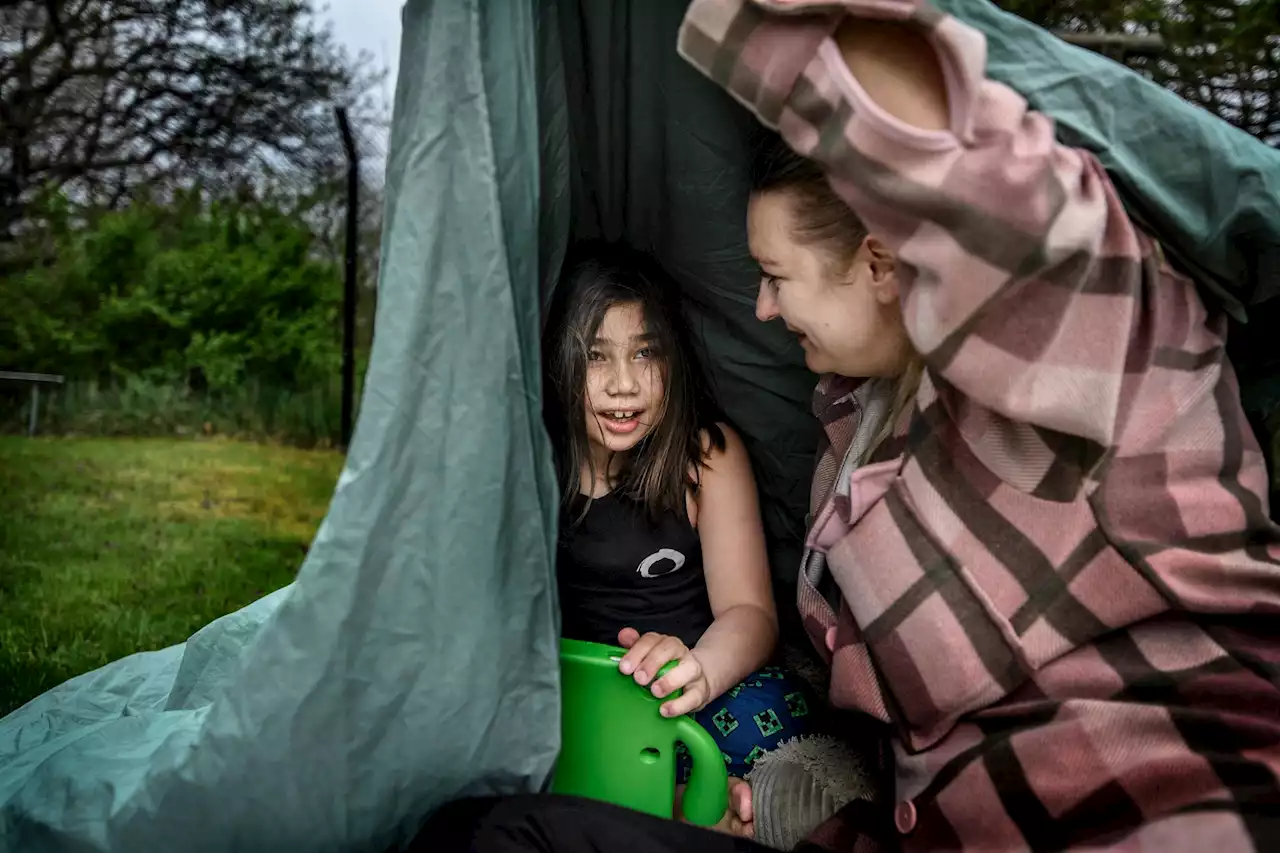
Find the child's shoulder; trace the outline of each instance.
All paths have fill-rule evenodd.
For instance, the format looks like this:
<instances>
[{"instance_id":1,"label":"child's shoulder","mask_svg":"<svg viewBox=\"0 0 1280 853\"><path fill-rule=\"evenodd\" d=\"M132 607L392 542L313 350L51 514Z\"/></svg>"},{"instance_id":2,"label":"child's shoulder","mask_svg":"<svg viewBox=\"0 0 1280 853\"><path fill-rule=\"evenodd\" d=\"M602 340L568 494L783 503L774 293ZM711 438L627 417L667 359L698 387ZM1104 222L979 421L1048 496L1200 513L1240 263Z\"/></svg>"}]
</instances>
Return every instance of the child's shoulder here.
<instances>
[{"instance_id":1,"label":"child's shoulder","mask_svg":"<svg viewBox=\"0 0 1280 853\"><path fill-rule=\"evenodd\" d=\"M745 444L737 432L726 422L717 422L700 430L700 443L703 456L701 465L705 468L719 460L729 460L747 459Z\"/></svg>"},{"instance_id":2,"label":"child's shoulder","mask_svg":"<svg viewBox=\"0 0 1280 853\"><path fill-rule=\"evenodd\" d=\"M701 431L702 453L701 462L692 473L692 487L691 498L700 503L703 497L720 501L731 495L740 495L744 489L754 489L754 476L745 444L737 432L726 423L719 422ZM710 498L711 494L720 497Z\"/></svg>"}]
</instances>

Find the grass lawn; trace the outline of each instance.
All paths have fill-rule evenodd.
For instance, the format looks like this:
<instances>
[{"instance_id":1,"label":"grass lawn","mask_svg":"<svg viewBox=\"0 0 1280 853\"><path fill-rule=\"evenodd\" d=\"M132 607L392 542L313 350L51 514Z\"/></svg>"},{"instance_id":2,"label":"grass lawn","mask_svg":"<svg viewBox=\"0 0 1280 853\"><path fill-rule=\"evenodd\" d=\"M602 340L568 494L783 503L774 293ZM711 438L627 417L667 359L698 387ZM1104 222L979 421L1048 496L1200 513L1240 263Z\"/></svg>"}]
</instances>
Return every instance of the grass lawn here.
<instances>
[{"instance_id":1,"label":"grass lawn","mask_svg":"<svg viewBox=\"0 0 1280 853\"><path fill-rule=\"evenodd\" d=\"M69 440L0 437L0 716L68 678L134 652L161 648L181 641L214 618L241 607L292 580L329 502L342 462L340 454L222 441L101 439Z\"/></svg>"}]
</instances>

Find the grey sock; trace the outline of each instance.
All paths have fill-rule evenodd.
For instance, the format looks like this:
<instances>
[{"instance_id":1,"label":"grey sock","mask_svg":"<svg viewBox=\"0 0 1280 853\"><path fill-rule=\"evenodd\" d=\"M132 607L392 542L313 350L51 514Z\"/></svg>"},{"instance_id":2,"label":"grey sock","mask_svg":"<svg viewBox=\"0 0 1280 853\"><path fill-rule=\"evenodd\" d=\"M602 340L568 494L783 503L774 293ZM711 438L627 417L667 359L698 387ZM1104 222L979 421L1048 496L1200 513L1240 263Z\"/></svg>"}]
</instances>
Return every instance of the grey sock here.
<instances>
[{"instance_id":1,"label":"grey sock","mask_svg":"<svg viewBox=\"0 0 1280 853\"><path fill-rule=\"evenodd\" d=\"M868 763L850 746L833 737L820 735L793 739L783 744L760 759L746 779L751 784L756 842L781 850L790 850L818 826L853 799L874 799L873 777Z\"/></svg>"}]
</instances>

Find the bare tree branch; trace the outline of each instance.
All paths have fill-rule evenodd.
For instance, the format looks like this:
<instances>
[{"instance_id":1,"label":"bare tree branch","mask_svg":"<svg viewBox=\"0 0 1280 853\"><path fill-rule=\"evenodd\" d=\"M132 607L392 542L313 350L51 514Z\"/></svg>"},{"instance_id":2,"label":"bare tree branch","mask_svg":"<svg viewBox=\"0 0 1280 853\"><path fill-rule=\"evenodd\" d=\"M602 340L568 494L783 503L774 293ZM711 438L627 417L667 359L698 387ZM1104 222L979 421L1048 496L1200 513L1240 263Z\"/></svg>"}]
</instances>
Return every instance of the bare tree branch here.
<instances>
[{"instance_id":1,"label":"bare tree branch","mask_svg":"<svg viewBox=\"0 0 1280 853\"><path fill-rule=\"evenodd\" d=\"M1122 62L1184 98L1270 144L1280 146L1280 136L1275 129L1280 119L1280 0L1124 0L996 0L1004 8L1049 29L1067 41L1097 51Z\"/></svg>"},{"instance_id":2,"label":"bare tree branch","mask_svg":"<svg viewBox=\"0 0 1280 853\"><path fill-rule=\"evenodd\" d=\"M1131 52L1157 53L1163 51L1166 46L1163 38L1158 35L1133 35L1122 33L1105 32L1099 33L1084 33L1058 32L1058 36L1068 43L1093 50L1116 48Z\"/></svg>"},{"instance_id":3,"label":"bare tree branch","mask_svg":"<svg viewBox=\"0 0 1280 853\"><path fill-rule=\"evenodd\" d=\"M341 161L337 129L324 120L335 102L346 103L356 119L374 116L370 94L378 80L365 57L350 58L316 22L308 0L22 0L0 7L0 243L14 234L32 197L51 184L90 204L115 205L127 202L131 188L223 187L288 175L299 185L314 185Z\"/></svg>"}]
</instances>

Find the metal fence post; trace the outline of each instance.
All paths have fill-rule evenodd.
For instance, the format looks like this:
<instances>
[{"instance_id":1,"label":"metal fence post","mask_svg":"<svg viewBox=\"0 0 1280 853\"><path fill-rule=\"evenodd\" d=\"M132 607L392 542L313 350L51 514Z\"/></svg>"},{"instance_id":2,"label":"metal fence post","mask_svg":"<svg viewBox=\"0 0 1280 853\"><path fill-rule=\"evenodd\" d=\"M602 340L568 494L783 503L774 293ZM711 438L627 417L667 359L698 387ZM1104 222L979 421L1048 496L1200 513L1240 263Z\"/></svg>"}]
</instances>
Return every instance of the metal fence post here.
<instances>
[{"instance_id":1,"label":"metal fence post","mask_svg":"<svg viewBox=\"0 0 1280 853\"><path fill-rule=\"evenodd\" d=\"M31 385L30 404L27 433L28 437L34 436L38 429L40 398L40 384L62 385L65 381L64 375L0 370L0 382L24 382Z\"/></svg>"},{"instance_id":2,"label":"metal fence post","mask_svg":"<svg viewBox=\"0 0 1280 853\"><path fill-rule=\"evenodd\" d=\"M40 398L40 384L32 382L31 387L31 407L29 415L28 430L28 437L33 437L36 433L38 425L38 414Z\"/></svg>"},{"instance_id":3,"label":"metal fence post","mask_svg":"<svg viewBox=\"0 0 1280 853\"><path fill-rule=\"evenodd\" d=\"M341 133L347 162L346 230L343 329L342 404L341 410L340 445L345 450L349 445L353 428L355 356L355 322L357 310L358 290L357 286L358 256L359 156L345 107L339 106L334 109Z\"/></svg>"}]
</instances>

